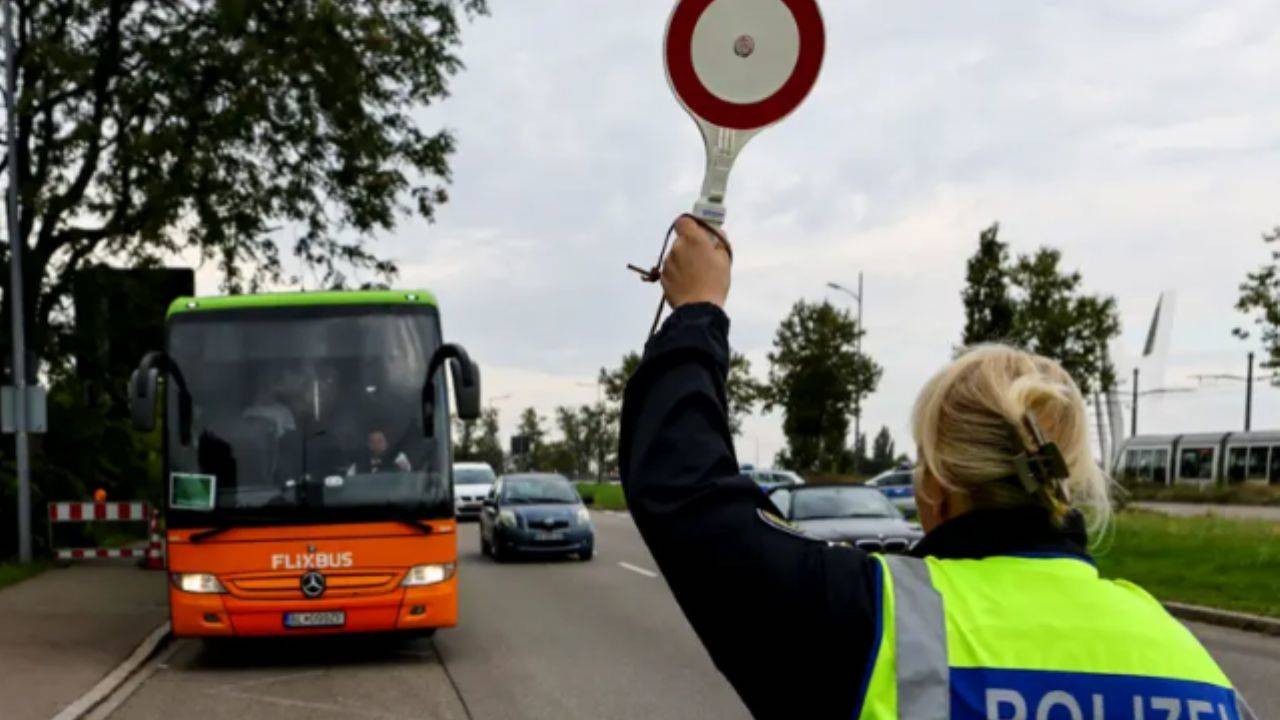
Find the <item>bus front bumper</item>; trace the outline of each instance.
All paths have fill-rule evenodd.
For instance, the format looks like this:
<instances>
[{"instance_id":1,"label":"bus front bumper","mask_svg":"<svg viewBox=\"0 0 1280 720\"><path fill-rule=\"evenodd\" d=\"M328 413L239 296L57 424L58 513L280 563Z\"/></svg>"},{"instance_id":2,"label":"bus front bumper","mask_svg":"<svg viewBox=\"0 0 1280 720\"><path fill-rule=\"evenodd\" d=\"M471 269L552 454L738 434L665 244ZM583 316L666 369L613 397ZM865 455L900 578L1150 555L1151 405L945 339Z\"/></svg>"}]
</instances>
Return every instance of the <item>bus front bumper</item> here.
<instances>
[{"instance_id":1,"label":"bus front bumper","mask_svg":"<svg viewBox=\"0 0 1280 720\"><path fill-rule=\"evenodd\" d=\"M404 631L420 631L455 626L457 622L457 577L436 584L420 587L398 587L392 592L366 596L287 600L242 599L229 594L190 594L170 586L169 595L173 635L180 637L255 636L276 636ZM342 613L342 624L322 627L288 627L285 621L286 615L297 613L335 613Z\"/></svg>"}]
</instances>

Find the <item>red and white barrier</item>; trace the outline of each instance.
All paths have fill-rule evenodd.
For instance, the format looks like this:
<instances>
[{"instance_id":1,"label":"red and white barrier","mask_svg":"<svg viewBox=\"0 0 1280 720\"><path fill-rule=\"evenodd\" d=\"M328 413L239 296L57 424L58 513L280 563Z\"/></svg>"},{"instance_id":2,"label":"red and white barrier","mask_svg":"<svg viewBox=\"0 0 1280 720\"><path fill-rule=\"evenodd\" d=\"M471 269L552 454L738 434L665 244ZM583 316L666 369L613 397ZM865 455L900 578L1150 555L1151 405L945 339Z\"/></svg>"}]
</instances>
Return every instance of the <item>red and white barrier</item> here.
<instances>
[{"instance_id":1,"label":"red and white barrier","mask_svg":"<svg viewBox=\"0 0 1280 720\"><path fill-rule=\"evenodd\" d=\"M145 558L150 548L61 548L54 551L58 560L96 559Z\"/></svg>"},{"instance_id":2,"label":"red and white barrier","mask_svg":"<svg viewBox=\"0 0 1280 720\"><path fill-rule=\"evenodd\" d=\"M106 502L102 503L86 502L49 502L49 519L53 522L121 521L143 521L148 519L148 504L144 502Z\"/></svg>"},{"instance_id":3,"label":"red and white barrier","mask_svg":"<svg viewBox=\"0 0 1280 720\"><path fill-rule=\"evenodd\" d=\"M50 528L50 546L52 546L53 525L61 523L106 522L147 522L149 526L149 542L147 548L55 548L52 553L60 560L105 559L141 559L146 569L165 569L165 554L164 543L158 528L159 512L144 502L53 502L48 505Z\"/></svg>"}]
</instances>

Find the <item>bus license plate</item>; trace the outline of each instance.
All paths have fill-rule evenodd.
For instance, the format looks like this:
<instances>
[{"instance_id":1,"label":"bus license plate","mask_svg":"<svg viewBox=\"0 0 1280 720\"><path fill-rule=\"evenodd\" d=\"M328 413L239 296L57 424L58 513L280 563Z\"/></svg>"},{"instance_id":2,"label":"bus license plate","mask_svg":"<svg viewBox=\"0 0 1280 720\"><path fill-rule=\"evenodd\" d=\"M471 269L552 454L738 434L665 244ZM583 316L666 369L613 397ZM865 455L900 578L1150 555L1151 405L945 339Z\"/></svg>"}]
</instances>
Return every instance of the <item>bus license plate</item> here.
<instances>
[{"instance_id":1,"label":"bus license plate","mask_svg":"<svg viewBox=\"0 0 1280 720\"><path fill-rule=\"evenodd\" d=\"M345 611L322 611L320 612L303 612L285 613L284 618L284 625L289 628L306 628L343 626L345 622Z\"/></svg>"},{"instance_id":2,"label":"bus license plate","mask_svg":"<svg viewBox=\"0 0 1280 720\"><path fill-rule=\"evenodd\" d=\"M542 541L558 541L562 539L562 534L554 531L542 531L535 533L535 540Z\"/></svg>"}]
</instances>

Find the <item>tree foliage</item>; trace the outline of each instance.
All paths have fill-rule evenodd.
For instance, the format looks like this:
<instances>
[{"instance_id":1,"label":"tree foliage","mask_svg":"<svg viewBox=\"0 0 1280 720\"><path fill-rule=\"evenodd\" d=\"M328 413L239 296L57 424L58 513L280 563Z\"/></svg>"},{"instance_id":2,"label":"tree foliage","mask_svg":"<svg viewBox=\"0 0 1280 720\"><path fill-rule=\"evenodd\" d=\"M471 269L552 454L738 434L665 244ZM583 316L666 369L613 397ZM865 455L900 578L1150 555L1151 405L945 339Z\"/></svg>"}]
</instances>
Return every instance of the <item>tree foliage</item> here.
<instances>
[{"instance_id":1,"label":"tree foliage","mask_svg":"<svg viewBox=\"0 0 1280 720\"><path fill-rule=\"evenodd\" d=\"M493 406L483 410L479 419L472 421L455 420L454 449L453 453L455 461L464 461L487 462L498 474L505 470L505 454L500 433L499 410Z\"/></svg>"},{"instance_id":2,"label":"tree foliage","mask_svg":"<svg viewBox=\"0 0 1280 720\"><path fill-rule=\"evenodd\" d=\"M15 148L7 148L3 163L16 162L21 193L19 214L31 342L35 352L57 352L54 327L78 268L103 259L147 266L184 251L220 268L226 291L241 291L286 279L285 252L327 287L351 284L350 271L384 283L396 274L394 263L375 255L366 242L372 234L392 227L400 210L410 207L428 221L445 197L454 138L448 131L425 131L411 113L446 96L448 78L459 71L460 15L485 12L487 0L283 0L202 2L147 0L49 0L17 3L18 111ZM281 225L298 229L287 248L278 243Z\"/></svg>"},{"instance_id":3,"label":"tree foliage","mask_svg":"<svg viewBox=\"0 0 1280 720\"><path fill-rule=\"evenodd\" d=\"M798 471L844 472L852 466L853 458L845 444L857 397L864 398L875 390L883 369L856 347L863 332L851 314L826 302L814 303L798 301L778 328L769 358L770 363L769 382L763 393L766 409L781 408L784 414L783 429L788 445L779 458L779 463Z\"/></svg>"},{"instance_id":4,"label":"tree foliage","mask_svg":"<svg viewBox=\"0 0 1280 720\"><path fill-rule=\"evenodd\" d=\"M1248 274L1239 289L1240 295L1235 307L1239 312L1253 316L1253 323L1257 329L1262 346L1267 358L1261 365L1266 368L1280 367L1280 250L1276 250L1273 244L1280 240L1280 225L1264 234L1262 239L1270 248L1270 261L1255 271ZM1238 326L1232 333L1242 339L1250 338L1250 331ZM1280 376L1273 376L1273 382L1280 383Z\"/></svg>"},{"instance_id":5,"label":"tree foliage","mask_svg":"<svg viewBox=\"0 0 1280 720\"><path fill-rule=\"evenodd\" d=\"M729 371L726 388L729 405L728 414L731 432L735 435L740 433L743 419L750 414L761 400L763 389L761 384L752 377L750 360L744 355L736 352L731 354ZM632 352L625 355L616 369L601 368L598 378L607 399L616 405L621 404L627 382L639 366L641 359L639 354Z\"/></svg>"},{"instance_id":6,"label":"tree foliage","mask_svg":"<svg viewBox=\"0 0 1280 720\"><path fill-rule=\"evenodd\" d=\"M967 261L966 286L962 294L966 320L962 342L967 346L997 338L1012 337L1014 317L1014 305L1009 296L1008 250L1007 245L998 239L999 226L997 222L980 233L978 251Z\"/></svg>"},{"instance_id":7,"label":"tree foliage","mask_svg":"<svg viewBox=\"0 0 1280 720\"><path fill-rule=\"evenodd\" d=\"M966 345L988 342L1004 342L1058 360L1085 393L1114 385L1115 371L1109 357L1109 342L1121 332L1115 298L1108 296L1085 294L1081 289L1082 277L1079 272L1062 270L1060 250L1042 247L1031 255L1021 255L1010 262L1005 245L996 239L997 225L982 233L978 250L969 262L968 284L962 294L966 310L966 323L962 337Z\"/></svg>"}]
</instances>

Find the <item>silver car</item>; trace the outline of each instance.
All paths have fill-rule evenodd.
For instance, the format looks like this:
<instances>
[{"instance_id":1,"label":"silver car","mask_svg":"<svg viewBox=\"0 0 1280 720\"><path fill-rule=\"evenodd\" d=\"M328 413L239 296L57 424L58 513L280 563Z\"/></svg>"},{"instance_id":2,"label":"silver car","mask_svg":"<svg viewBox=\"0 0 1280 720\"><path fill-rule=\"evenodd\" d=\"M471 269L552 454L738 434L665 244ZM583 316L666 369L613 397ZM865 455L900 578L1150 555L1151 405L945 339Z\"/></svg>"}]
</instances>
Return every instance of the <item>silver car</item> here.
<instances>
[{"instance_id":1,"label":"silver car","mask_svg":"<svg viewBox=\"0 0 1280 720\"><path fill-rule=\"evenodd\" d=\"M816 539L846 543L870 552L908 552L925 535L918 524L906 520L900 511L878 490L862 486L811 485L796 487L782 487L774 489L769 496L785 520L801 532Z\"/></svg>"},{"instance_id":2,"label":"silver car","mask_svg":"<svg viewBox=\"0 0 1280 720\"><path fill-rule=\"evenodd\" d=\"M478 519L481 513L483 501L489 496L497 476L489 464L482 462L458 462L453 464L453 474L455 513L458 519Z\"/></svg>"}]
</instances>

